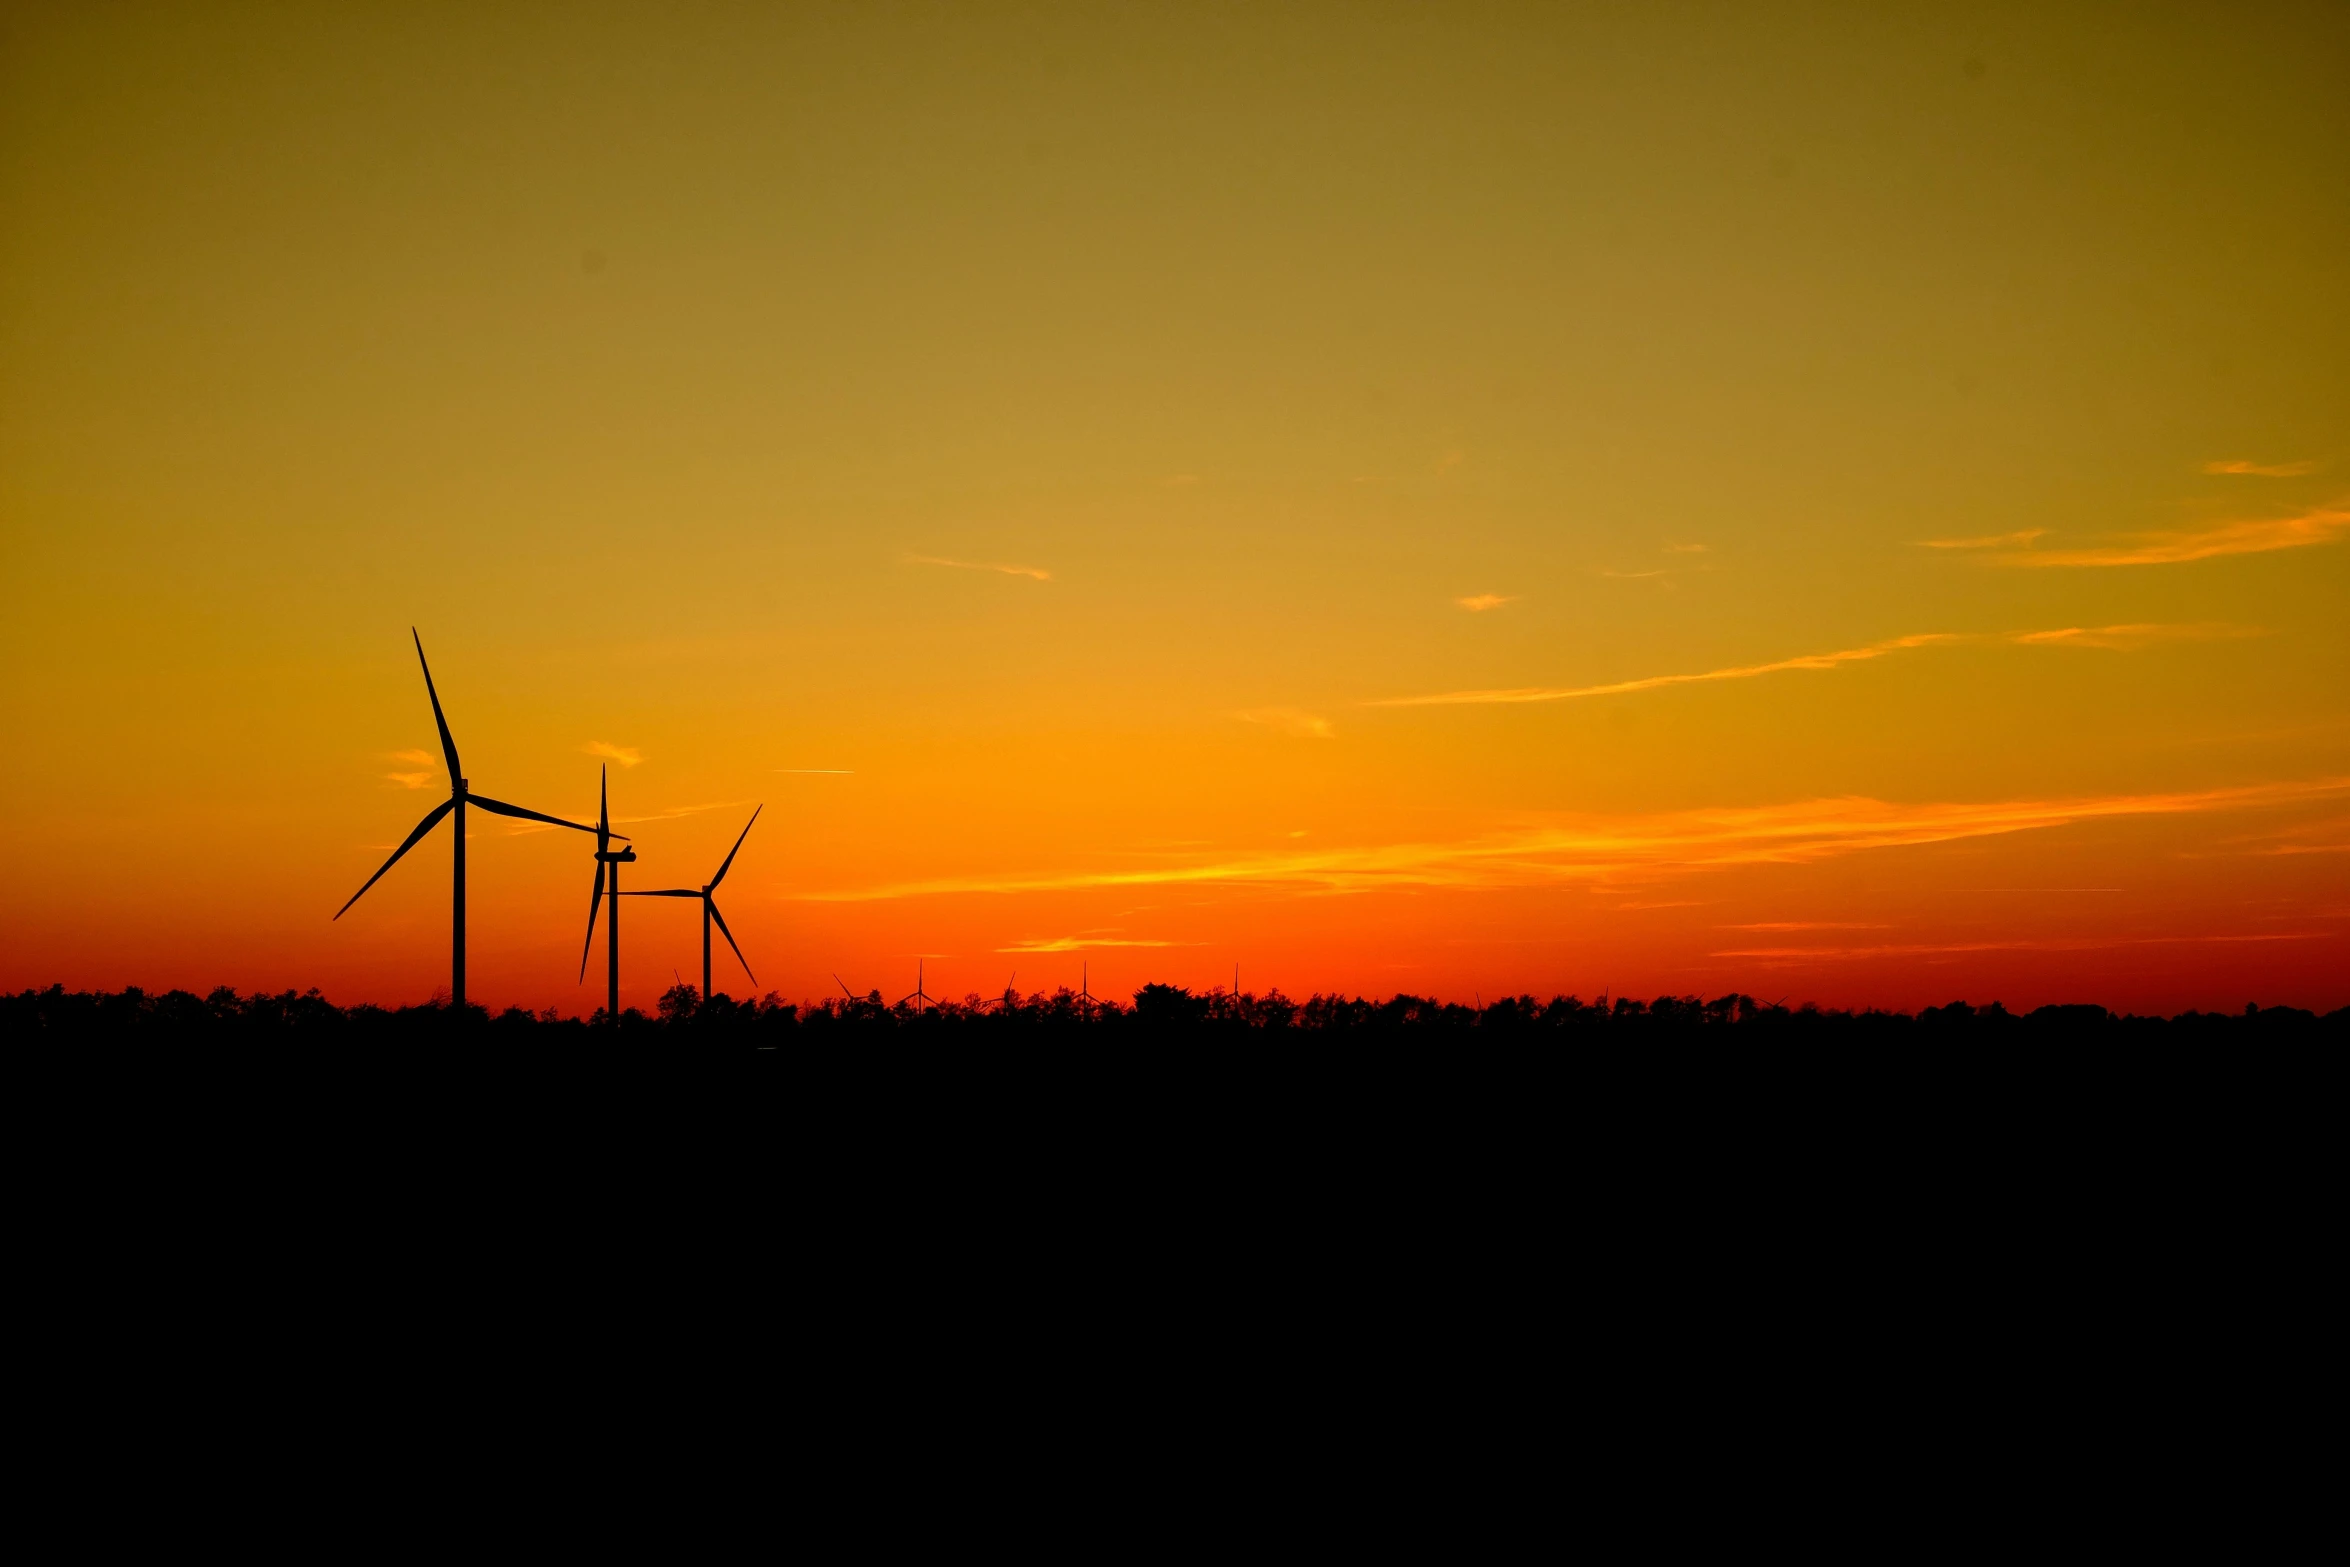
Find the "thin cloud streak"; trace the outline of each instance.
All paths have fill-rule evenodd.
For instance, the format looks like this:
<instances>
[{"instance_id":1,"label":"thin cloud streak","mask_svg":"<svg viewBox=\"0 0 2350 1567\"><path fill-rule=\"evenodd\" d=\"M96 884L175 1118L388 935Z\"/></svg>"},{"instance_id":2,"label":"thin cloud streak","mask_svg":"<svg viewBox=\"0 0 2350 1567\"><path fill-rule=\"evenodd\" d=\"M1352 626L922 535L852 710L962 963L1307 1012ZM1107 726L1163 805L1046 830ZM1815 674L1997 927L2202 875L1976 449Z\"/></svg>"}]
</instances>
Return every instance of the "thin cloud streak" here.
<instances>
[{"instance_id":1,"label":"thin cloud streak","mask_svg":"<svg viewBox=\"0 0 2350 1567\"><path fill-rule=\"evenodd\" d=\"M1826 669L1850 662L1871 660L1893 652L1963 639L1961 634L1935 633L1897 638L1860 648L1690 674L1665 675L1577 688L1536 687L1462 691L1425 696L1382 699L1361 704L1370 707L1398 707L1443 705L1541 703L1624 693L1682 684L1741 679L1785 671Z\"/></svg>"},{"instance_id":2,"label":"thin cloud streak","mask_svg":"<svg viewBox=\"0 0 2350 1567\"><path fill-rule=\"evenodd\" d=\"M1328 719L1294 708L1284 707L1271 707L1239 711L1232 715L1238 720L1258 726L1273 728L1294 738L1325 740L1335 738L1335 729Z\"/></svg>"},{"instance_id":3,"label":"thin cloud streak","mask_svg":"<svg viewBox=\"0 0 2350 1567\"><path fill-rule=\"evenodd\" d=\"M1874 958L1908 957L2025 950L2082 951L2138 946L2257 943L2321 939L2330 932L2315 931L2285 933L2180 935L2176 936L2096 938L2061 938L1941 944L1892 944L1852 947L1788 947L1712 951L1710 957L1769 961L1776 963L1863 961Z\"/></svg>"},{"instance_id":4,"label":"thin cloud streak","mask_svg":"<svg viewBox=\"0 0 2350 1567\"><path fill-rule=\"evenodd\" d=\"M2279 478L2304 476L2315 472L2322 466L2318 461L2310 460L2273 464L2266 464L2245 460L2225 460L2205 463L2203 470L2206 474Z\"/></svg>"},{"instance_id":5,"label":"thin cloud streak","mask_svg":"<svg viewBox=\"0 0 2350 1567\"><path fill-rule=\"evenodd\" d=\"M1488 593L1456 597L1454 602L1460 607L1473 613L1481 613L1515 601L1515 597Z\"/></svg>"},{"instance_id":6,"label":"thin cloud streak","mask_svg":"<svg viewBox=\"0 0 2350 1567\"><path fill-rule=\"evenodd\" d=\"M949 558L910 554L903 557L908 563L931 565L958 569L991 572L1032 579L1042 582L1054 580L1050 570L1014 564L969 562Z\"/></svg>"},{"instance_id":7,"label":"thin cloud streak","mask_svg":"<svg viewBox=\"0 0 2350 1567\"><path fill-rule=\"evenodd\" d=\"M1904 804L1854 797L1628 817L1566 817L1456 842L1371 845L1241 855L1187 866L1027 875L981 876L796 894L800 901L855 902L968 893L1022 893L1187 884L1260 884L1337 891L1422 887L1472 890L1599 880L1622 873L1694 871L1757 863L1801 863L1873 849L1914 846L2068 825L2092 819L2217 813L2286 805L2350 793L2350 776L2176 793L1957 803Z\"/></svg>"},{"instance_id":8,"label":"thin cloud streak","mask_svg":"<svg viewBox=\"0 0 2350 1567\"><path fill-rule=\"evenodd\" d=\"M2029 529L2004 534L1963 538L1917 541L1917 547L1945 550L1964 550L2024 547L2045 534L2046 529Z\"/></svg>"},{"instance_id":9,"label":"thin cloud streak","mask_svg":"<svg viewBox=\"0 0 2350 1567\"><path fill-rule=\"evenodd\" d=\"M2140 542L2081 550L2020 552L1998 556L1997 564L2019 567L2097 567L2175 564L2234 554L2263 553L2330 543L2350 528L2350 504L2337 502L2290 517L2240 520L2202 529L2153 532L2133 536Z\"/></svg>"},{"instance_id":10,"label":"thin cloud streak","mask_svg":"<svg viewBox=\"0 0 2350 1567\"><path fill-rule=\"evenodd\" d=\"M386 759L405 764L419 770L390 773L382 776L408 790L422 790L436 775L435 757L420 749L412 749L385 753Z\"/></svg>"},{"instance_id":11,"label":"thin cloud streak","mask_svg":"<svg viewBox=\"0 0 2350 1567\"><path fill-rule=\"evenodd\" d=\"M2159 642L2243 639L2266 634L2259 628L2239 626L2224 622L2176 624L2129 624L2092 628L2073 627L2017 634L2010 639L2020 645L2064 645L2130 652Z\"/></svg>"},{"instance_id":12,"label":"thin cloud streak","mask_svg":"<svg viewBox=\"0 0 2350 1567\"><path fill-rule=\"evenodd\" d=\"M614 761L626 769L639 765L645 758L639 748L617 745L597 739L581 747L584 754Z\"/></svg>"},{"instance_id":13,"label":"thin cloud streak","mask_svg":"<svg viewBox=\"0 0 2350 1567\"><path fill-rule=\"evenodd\" d=\"M731 800L682 806L642 815L628 816L615 816L611 819L615 825L628 824L677 819L707 812L738 807L753 802L746 799Z\"/></svg>"},{"instance_id":14,"label":"thin cloud streak","mask_svg":"<svg viewBox=\"0 0 2350 1567\"><path fill-rule=\"evenodd\" d=\"M711 803L690 805L639 815L615 815L611 817L612 825L618 826L677 819L751 803L749 800L732 800ZM505 836L521 836L557 830L549 824L521 822L507 832Z\"/></svg>"},{"instance_id":15,"label":"thin cloud streak","mask_svg":"<svg viewBox=\"0 0 2350 1567\"><path fill-rule=\"evenodd\" d=\"M1008 954L1043 954L1079 952L1102 948L1165 948L1199 943L1181 943L1165 940L1073 937L1033 938L993 950Z\"/></svg>"},{"instance_id":16,"label":"thin cloud streak","mask_svg":"<svg viewBox=\"0 0 2350 1567\"><path fill-rule=\"evenodd\" d=\"M2020 645L2066 645L2130 651L2163 641L2219 639L2263 635L2259 628L2236 627L2222 622L2169 625L2147 623L2093 628L2070 627L2018 633L1929 633L1896 638L1858 648L1704 672L1646 677L1634 680L1576 688L1527 687L1461 691L1423 696L1381 699L1358 704L1367 707L1391 707L1539 703L1627 693L1674 685L1741 679L1797 670L1822 670L1922 647L1961 643L2005 642Z\"/></svg>"}]
</instances>

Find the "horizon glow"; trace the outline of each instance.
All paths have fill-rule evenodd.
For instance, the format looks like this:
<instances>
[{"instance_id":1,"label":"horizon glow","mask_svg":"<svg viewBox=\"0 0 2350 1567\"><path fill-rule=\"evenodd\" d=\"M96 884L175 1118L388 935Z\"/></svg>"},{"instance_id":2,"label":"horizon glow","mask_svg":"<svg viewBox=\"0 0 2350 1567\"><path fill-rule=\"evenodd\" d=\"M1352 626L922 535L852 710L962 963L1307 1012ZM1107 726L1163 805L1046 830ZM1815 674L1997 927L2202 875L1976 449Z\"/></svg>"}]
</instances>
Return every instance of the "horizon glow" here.
<instances>
[{"instance_id":1,"label":"horizon glow","mask_svg":"<svg viewBox=\"0 0 2350 1567\"><path fill-rule=\"evenodd\" d=\"M0 920L0 987L322 989L337 1003L421 1001L449 982L446 826L335 922L330 917L449 786L408 630L417 627L472 783L499 800L590 823L603 767L634 888L701 885L759 805L723 905L765 992L939 994L1166 983L1386 996L1747 994L1834 1006L2086 1002L2143 1011L2350 1003L2350 12L2313 3L2123 16L2087 5L1857 12L1091 8L545 10L494 4L453 12L15 12L0 60L0 690L19 753L0 776L18 869ZM581 834L468 812L471 999L584 1014L602 1003L602 954L576 979L593 865ZM623 1001L642 1008L700 964L699 906L644 899L625 913Z\"/></svg>"}]
</instances>

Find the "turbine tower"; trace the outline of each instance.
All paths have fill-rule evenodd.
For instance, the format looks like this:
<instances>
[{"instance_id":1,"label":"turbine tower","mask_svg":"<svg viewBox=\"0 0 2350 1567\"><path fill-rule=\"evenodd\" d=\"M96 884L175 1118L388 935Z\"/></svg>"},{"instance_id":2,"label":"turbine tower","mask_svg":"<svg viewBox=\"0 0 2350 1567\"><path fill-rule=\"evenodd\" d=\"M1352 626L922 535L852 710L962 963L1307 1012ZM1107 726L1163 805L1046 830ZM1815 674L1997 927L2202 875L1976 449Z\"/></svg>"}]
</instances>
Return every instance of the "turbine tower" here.
<instances>
[{"instance_id":1,"label":"turbine tower","mask_svg":"<svg viewBox=\"0 0 2350 1567\"><path fill-rule=\"evenodd\" d=\"M582 983L592 940L598 905L605 899L608 885L611 903L607 925L608 947L608 994L607 1017L616 1025L619 1019L619 866L637 859L633 847L615 852L610 849L610 839L621 836L610 832L608 809L608 766L600 769L599 816L597 828L596 873L580 971Z\"/></svg>"},{"instance_id":2,"label":"turbine tower","mask_svg":"<svg viewBox=\"0 0 2350 1567\"><path fill-rule=\"evenodd\" d=\"M450 780L451 798L428 813L377 871L333 917L337 921L362 895L445 817L454 813L451 994L453 1006L463 1008L466 996L466 844L465 811L468 803L493 813L583 831L595 831L583 825L498 801L470 791L417 634L412 626L412 632L430 698Z\"/></svg>"},{"instance_id":3,"label":"turbine tower","mask_svg":"<svg viewBox=\"0 0 2350 1567\"><path fill-rule=\"evenodd\" d=\"M714 919L754 986L758 983L715 902L715 889L724 879L757 817L763 809L763 805L755 808L754 813L711 882L698 889L664 889L633 892L626 895L700 899L702 904L702 998L706 1003L712 995L712 954L711 927Z\"/></svg>"},{"instance_id":4,"label":"turbine tower","mask_svg":"<svg viewBox=\"0 0 2350 1567\"><path fill-rule=\"evenodd\" d=\"M928 998L924 988L924 962L918 958L918 977L916 990L905 997L901 997L897 1005L902 1006L909 1000L916 1002L917 1016L921 1015L925 1004L935 1004L934 998Z\"/></svg>"}]
</instances>

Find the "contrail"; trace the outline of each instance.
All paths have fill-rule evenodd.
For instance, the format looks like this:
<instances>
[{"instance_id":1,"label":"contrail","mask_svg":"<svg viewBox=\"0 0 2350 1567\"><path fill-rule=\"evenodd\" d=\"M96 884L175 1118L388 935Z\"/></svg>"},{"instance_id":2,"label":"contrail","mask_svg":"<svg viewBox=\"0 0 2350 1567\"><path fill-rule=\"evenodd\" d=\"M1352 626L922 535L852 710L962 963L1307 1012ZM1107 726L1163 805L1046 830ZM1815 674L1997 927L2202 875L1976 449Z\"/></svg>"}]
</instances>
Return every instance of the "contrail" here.
<instances>
[{"instance_id":1,"label":"contrail","mask_svg":"<svg viewBox=\"0 0 2350 1567\"><path fill-rule=\"evenodd\" d=\"M2068 645L2126 652L2162 641L2222 639L2261 635L2260 629L2217 622L2179 624L2135 624L2008 633L1928 633L1900 637L1856 648L1696 673L1664 675L1576 688L1533 687L1474 690L1366 701L1360 706L1385 707L1549 702L1632 692L1682 684L1742 679L1795 670L1822 670L1920 647L1970 642L2004 642L2019 645Z\"/></svg>"},{"instance_id":2,"label":"contrail","mask_svg":"<svg viewBox=\"0 0 2350 1567\"><path fill-rule=\"evenodd\" d=\"M1666 675L1578 688L1533 687L1459 691L1434 695L1383 699L1361 704L1372 707L1550 702L1637 691L1686 683L1740 679L1793 670L1828 669L1844 663L1873 659L1891 652L1969 639L1963 634L1935 633L1906 636L1854 649L1790 658L1760 665L1732 667L1699 673Z\"/></svg>"}]
</instances>

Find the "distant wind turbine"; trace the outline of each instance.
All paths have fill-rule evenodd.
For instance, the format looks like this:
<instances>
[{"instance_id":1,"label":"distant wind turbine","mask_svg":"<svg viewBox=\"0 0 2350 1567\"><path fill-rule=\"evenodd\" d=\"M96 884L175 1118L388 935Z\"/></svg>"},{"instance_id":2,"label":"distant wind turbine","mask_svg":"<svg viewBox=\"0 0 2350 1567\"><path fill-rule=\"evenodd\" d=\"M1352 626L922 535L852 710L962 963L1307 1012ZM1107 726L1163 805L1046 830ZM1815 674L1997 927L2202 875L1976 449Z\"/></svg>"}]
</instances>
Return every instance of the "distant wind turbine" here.
<instances>
[{"instance_id":1,"label":"distant wind turbine","mask_svg":"<svg viewBox=\"0 0 2350 1567\"><path fill-rule=\"evenodd\" d=\"M501 802L470 791L416 631L411 629L430 698L449 775L451 798L427 814L377 871L333 917L338 921L394 864L438 825L442 818L454 813L451 995L453 1005L463 1007L466 996L466 840L465 809L469 803L492 813L583 831L596 831L577 823Z\"/></svg>"},{"instance_id":2,"label":"distant wind turbine","mask_svg":"<svg viewBox=\"0 0 2350 1567\"><path fill-rule=\"evenodd\" d=\"M935 1004L934 999L927 996L924 987L924 962L918 958L918 978L916 990L905 997L901 997L897 1005L901 1006L910 1000L917 1002L917 1015L921 1014L924 1003Z\"/></svg>"},{"instance_id":3,"label":"distant wind turbine","mask_svg":"<svg viewBox=\"0 0 2350 1567\"><path fill-rule=\"evenodd\" d=\"M583 951L579 982L583 982L598 906L606 896L608 867L611 909L607 923L608 947L608 1018L616 1024L619 1019L619 866L637 859L633 847L616 852L609 850L610 839L619 836L610 832L608 810L608 766L600 770L599 819L597 827L596 876L591 898L591 909Z\"/></svg>"},{"instance_id":4,"label":"distant wind turbine","mask_svg":"<svg viewBox=\"0 0 2350 1567\"><path fill-rule=\"evenodd\" d=\"M667 889L632 892L626 895L701 899L703 913L702 932L703 977L702 996L706 1002L712 994L712 957L711 926L714 919L754 986L757 982L715 903L714 890L723 880L763 807L755 807L754 813L711 882L698 889Z\"/></svg>"}]
</instances>

